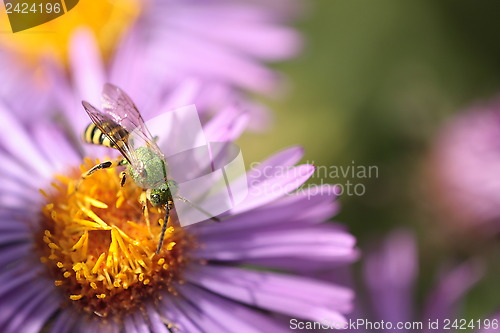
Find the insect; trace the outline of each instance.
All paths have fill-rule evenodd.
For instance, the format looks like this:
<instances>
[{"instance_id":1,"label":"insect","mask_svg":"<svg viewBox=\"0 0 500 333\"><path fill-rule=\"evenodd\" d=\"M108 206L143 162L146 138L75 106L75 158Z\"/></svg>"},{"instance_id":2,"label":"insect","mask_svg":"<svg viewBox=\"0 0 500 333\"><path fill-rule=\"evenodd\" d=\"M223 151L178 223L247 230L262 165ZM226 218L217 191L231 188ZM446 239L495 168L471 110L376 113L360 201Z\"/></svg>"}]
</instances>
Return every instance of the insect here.
<instances>
[{"instance_id":1,"label":"insect","mask_svg":"<svg viewBox=\"0 0 500 333\"><path fill-rule=\"evenodd\" d=\"M160 253L170 212L174 207L173 199L175 198L192 205L188 200L178 195L178 186L176 182L167 178L167 165L164 156L146 126L142 117L130 97L118 87L105 83L102 94L102 111L97 109L86 101L81 101L92 122L86 129L84 133L84 140L89 143L97 144L118 149L124 158L116 162L106 161L96 165L81 176L83 180L98 170L118 166L127 166L126 171L121 172L121 186L125 184L128 175L134 180L137 185L145 189L143 196L154 206L165 206L166 215L164 220L156 253ZM142 204L147 204L144 198ZM147 211L145 205L143 211Z\"/></svg>"}]
</instances>

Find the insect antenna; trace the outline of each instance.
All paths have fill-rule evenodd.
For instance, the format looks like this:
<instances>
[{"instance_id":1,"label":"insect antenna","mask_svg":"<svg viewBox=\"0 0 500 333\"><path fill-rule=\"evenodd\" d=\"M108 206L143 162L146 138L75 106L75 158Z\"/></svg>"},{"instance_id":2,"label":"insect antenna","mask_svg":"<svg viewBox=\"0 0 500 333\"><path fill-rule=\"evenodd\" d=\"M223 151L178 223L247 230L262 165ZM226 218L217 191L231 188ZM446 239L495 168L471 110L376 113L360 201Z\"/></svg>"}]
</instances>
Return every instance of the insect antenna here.
<instances>
[{"instance_id":1,"label":"insect antenna","mask_svg":"<svg viewBox=\"0 0 500 333\"><path fill-rule=\"evenodd\" d=\"M199 206L195 204L187 199L181 196L178 195L174 197L174 198L179 200L185 203L192 208L196 209L207 216L210 219L216 222L220 222L222 221L218 218L213 216L208 212Z\"/></svg>"}]
</instances>

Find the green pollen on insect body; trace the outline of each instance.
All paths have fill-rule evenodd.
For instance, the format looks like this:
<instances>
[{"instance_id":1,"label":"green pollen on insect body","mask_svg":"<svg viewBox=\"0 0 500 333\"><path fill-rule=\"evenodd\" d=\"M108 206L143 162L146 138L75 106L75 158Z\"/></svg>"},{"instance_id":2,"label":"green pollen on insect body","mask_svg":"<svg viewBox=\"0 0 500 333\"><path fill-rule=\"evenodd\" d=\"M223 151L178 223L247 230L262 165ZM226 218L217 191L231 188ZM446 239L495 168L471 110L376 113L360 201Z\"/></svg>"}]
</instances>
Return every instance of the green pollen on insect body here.
<instances>
[{"instance_id":1,"label":"green pollen on insect body","mask_svg":"<svg viewBox=\"0 0 500 333\"><path fill-rule=\"evenodd\" d=\"M154 152L146 147L139 147L134 151L138 158L144 166L144 170L146 175L138 173L139 172L129 165L127 169L132 178L139 184L145 188L151 188L157 186L163 182L164 184L167 177L167 170L165 161L159 156Z\"/></svg>"}]
</instances>

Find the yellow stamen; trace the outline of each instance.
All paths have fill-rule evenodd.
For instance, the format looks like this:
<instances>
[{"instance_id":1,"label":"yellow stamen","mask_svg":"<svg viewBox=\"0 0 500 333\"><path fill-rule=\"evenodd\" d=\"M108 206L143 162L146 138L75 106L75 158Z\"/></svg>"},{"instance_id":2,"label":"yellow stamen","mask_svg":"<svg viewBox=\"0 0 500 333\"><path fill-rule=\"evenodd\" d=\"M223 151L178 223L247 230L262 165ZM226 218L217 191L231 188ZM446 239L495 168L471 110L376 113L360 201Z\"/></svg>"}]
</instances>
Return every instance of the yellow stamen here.
<instances>
[{"instance_id":1,"label":"yellow stamen","mask_svg":"<svg viewBox=\"0 0 500 333\"><path fill-rule=\"evenodd\" d=\"M58 250L60 249L59 246L54 243L49 243L48 245L51 249Z\"/></svg>"},{"instance_id":2,"label":"yellow stamen","mask_svg":"<svg viewBox=\"0 0 500 333\"><path fill-rule=\"evenodd\" d=\"M94 199L90 197L85 197L85 201L89 202L91 205L97 208L101 208L104 209L108 208L107 204L104 203L100 201Z\"/></svg>"},{"instance_id":3,"label":"yellow stamen","mask_svg":"<svg viewBox=\"0 0 500 333\"><path fill-rule=\"evenodd\" d=\"M42 191L48 201L41 209L43 214L42 225L38 245L40 253L40 260L46 264L54 278L54 284L67 294L68 300L79 301L71 303L90 314L96 312L103 316L124 314L144 304L144 298L158 295L160 290L174 291L171 283L176 280L180 280L180 273L187 260L185 255L194 240L179 227L170 226L165 235L165 246L160 254L155 254L162 225L157 223L165 213L164 209L153 208L147 205L151 226L146 223L141 202L144 190L136 185L132 179L121 188L119 170L107 169L98 171L82 182L79 171L56 177L56 181L49 191ZM86 164L78 169L88 171L93 165L90 160L86 160ZM69 188L77 188L77 192L68 192Z\"/></svg>"},{"instance_id":4,"label":"yellow stamen","mask_svg":"<svg viewBox=\"0 0 500 333\"><path fill-rule=\"evenodd\" d=\"M100 267L106 256L105 252L104 254L103 252L99 257L94 266L92 270L92 273L95 274L98 272L101 267Z\"/></svg>"},{"instance_id":5,"label":"yellow stamen","mask_svg":"<svg viewBox=\"0 0 500 333\"><path fill-rule=\"evenodd\" d=\"M103 227L108 227L108 226L100 217L96 215L93 211L79 203L79 207L81 210L83 212L94 221Z\"/></svg>"},{"instance_id":6,"label":"yellow stamen","mask_svg":"<svg viewBox=\"0 0 500 333\"><path fill-rule=\"evenodd\" d=\"M80 238L76 244L72 247L72 250L76 250L82 248L83 245L85 241L88 237L88 231L85 231L85 232Z\"/></svg>"},{"instance_id":7,"label":"yellow stamen","mask_svg":"<svg viewBox=\"0 0 500 333\"><path fill-rule=\"evenodd\" d=\"M123 195L122 195L118 197L115 205L117 207L115 208L120 208L123 203L125 198L124 199Z\"/></svg>"}]
</instances>

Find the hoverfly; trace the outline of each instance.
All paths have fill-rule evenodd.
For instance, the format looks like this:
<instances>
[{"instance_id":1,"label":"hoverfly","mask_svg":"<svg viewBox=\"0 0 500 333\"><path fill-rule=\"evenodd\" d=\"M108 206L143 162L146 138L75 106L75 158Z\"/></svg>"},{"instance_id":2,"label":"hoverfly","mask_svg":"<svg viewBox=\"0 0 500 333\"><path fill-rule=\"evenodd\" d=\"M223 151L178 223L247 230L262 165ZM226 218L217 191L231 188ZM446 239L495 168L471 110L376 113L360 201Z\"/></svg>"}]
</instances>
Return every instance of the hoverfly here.
<instances>
[{"instance_id":1,"label":"hoverfly","mask_svg":"<svg viewBox=\"0 0 500 333\"><path fill-rule=\"evenodd\" d=\"M84 140L89 143L97 144L118 149L124 158L117 162L108 161L98 164L82 175L82 180L99 170L116 166L127 166L126 172L121 172L121 185L124 186L128 174L134 180L137 185L145 189L146 198L154 206L165 206L166 215L164 220L156 253L160 252L162 246L170 211L174 206L173 199L175 198L194 206L186 199L179 196L177 183L167 178L167 165L164 156L146 126L142 117L130 97L118 87L105 83L102 94L102 111L97 109L86 101L82 101L83 106L91 119L93 123L88 126L84 133Z\"/></svg>"}]
</instances>

